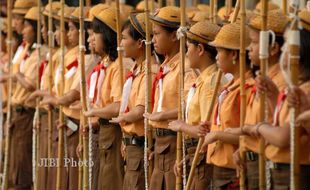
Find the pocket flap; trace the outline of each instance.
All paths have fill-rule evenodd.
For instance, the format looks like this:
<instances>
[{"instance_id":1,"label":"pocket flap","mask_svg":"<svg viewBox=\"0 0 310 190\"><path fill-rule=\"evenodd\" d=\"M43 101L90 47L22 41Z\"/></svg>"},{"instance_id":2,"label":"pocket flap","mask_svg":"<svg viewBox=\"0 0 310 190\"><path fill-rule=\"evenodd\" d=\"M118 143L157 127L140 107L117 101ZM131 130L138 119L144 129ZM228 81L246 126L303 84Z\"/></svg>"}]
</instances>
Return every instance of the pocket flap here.
<instances>
[{"instance_id":1,"label":"pocket flap","mask_svg":"<svg viewBox=\"0 0 310 190\"><path fill-rule=\"evenodd\" d=\"M134 159L127 160L127 168L128 170L137 171L139 167L140 163L140 159L136 158L132 158Z\"/></svg>"},{"instance_id":2,"label":"pocket flap","mask_svg":"<svg viewBox=\"0 0 310 190\"><path fill-rule=\"evenodd\" d=\"M169 150L168 149L170 146L169 142L168 144L159 145L155 146L155 153L160 154L164 153L165 150Z\"/></svg>"}]
</instances>

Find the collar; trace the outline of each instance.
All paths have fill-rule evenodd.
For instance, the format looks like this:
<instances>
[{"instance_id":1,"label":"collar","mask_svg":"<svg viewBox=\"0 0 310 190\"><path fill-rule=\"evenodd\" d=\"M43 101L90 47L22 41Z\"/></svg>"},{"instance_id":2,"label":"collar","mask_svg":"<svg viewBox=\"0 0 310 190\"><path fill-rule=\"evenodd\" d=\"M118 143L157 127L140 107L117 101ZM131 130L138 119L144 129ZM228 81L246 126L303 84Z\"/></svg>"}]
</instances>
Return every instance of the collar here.
<instances>
[{"instance_id":1,"label":"collar","mask_svg":"<svg viewBox=\"0 0 310 190\"><path fill-rule=\"evenodd\" d=\"M179 66L180 58L180 53L177 53L176 55L169 60L165 59L165 60L161 65L161 67L168 66L169 70L171 71L175 69L178 64Z\"/></svg>"},{"instance_id":2,"label":"collar","mask_svg":"<svg viewBox=\"0 0 310 190\"><path fill-rule=\"evenodd\" d=\"M196 86L198 86L202 84L206 78L207 77L211 75L215 72L217 71L217 67L216 64L211 64L213 65L208 66L198 77L196 80Z\"/></svg>"}]
</instances>

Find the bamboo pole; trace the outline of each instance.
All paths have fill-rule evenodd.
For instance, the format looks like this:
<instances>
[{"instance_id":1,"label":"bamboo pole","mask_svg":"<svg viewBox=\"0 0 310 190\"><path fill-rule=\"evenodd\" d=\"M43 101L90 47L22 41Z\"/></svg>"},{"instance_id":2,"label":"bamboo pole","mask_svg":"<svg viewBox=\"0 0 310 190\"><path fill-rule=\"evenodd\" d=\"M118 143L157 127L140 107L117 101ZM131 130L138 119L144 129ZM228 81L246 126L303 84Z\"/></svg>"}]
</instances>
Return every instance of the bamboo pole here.
<instances>
[{"instance_id":1,"label":"bamboo pole","mask_svg":"<svg viewBox=\"0 0 310 190\"><path fill-rule=\"evenodd\" d=\"M118 53L118 57L119 69L121 74L120 75L120 85L122 88L123 84L124 77L123 66L123 57L121 47L121 33L121 24L122 26L120 15L120 1L118 0L116 0L116 12L117 28L117 35Z\"/></svg>"},{"instance_id":2,"label":"bamboo pole","mask_svg":"<svg viewBox=\"0 0 310 190\"><path fill-rule=\"evenodd\" d=\"M49 54L48 61L48 66L49 70L48 77L49 80L48 87L49 94L52 95L53 77L52 54L53 56L53 32L52 13L52 9L53 11L52 4L52 0L49 0L49 7L48 24L48 47L49 51L48 56ZM47 146L48 154L48 158L51 158L52 154L51 152L52 150L52 139L53 121L53 114L52 109L49 108L48 111L48 137L47 142L48 140ZM50 170L48 167L48 174Z\"/></svg>"},{"instance_id":3,"label":"bamboo pole","mask_svg":"<svg viewBox=\"0 0 310 190\"><path fill-rule=\"evenodd\" d=\"M240 0L237 0L235 4L235 6L233 14L231 18L230 17L230 22L235 22L237 19L240 8Z\"/></svg>"},{"instance_id":4,"label":"bamboo pole","mask_svg":"<svg viewBox=\"0 0 310 190\"><path fill-rule=\"evenodd\" d=\"M12 11L13 7L12 5L13 1L11 0L7 0L7 19L8 29L7 44L8 44L7 48L8 54L8 62L9 76L10 76L8 80L8 89L7 110L7 114L5 130L6 129L5 149L4 166L3 173L3 177L2 190L4 190L8 189L8 172L10 156L10 151L9 153L10 147L10 143L11 133L10 129L11 121L11 113L12 109L11 105L12 85L12 77L11 79L12 73L12 23Z\"/></svg>"},{"instance_id":5,"label":"bamboo pole","mask_svg":"<svg viewBox=\"0 0 310 190\"><path fill-rule=\"evenodd\" d=\"M179 93L178 114L178 119L180 120L184 120L185 111L184 94L184 82L185 62L185 45L186 41L185 35L180 35L180 47L181 61L179 77ZM183 143L182 132L178 132L177 135L177 139L176 162L179 163L182 161L182 145ZM184 0L180 0L181 16L181 26L180 28L186 27L186 1ZM181 190L182 188L182 177L177 175L176 180L176 190Z\"/></svg>"},{"instance_id":6,"label":"bamboo pole","mask_svg":"<svg viewBox=\"0 0 310 190\"><path fill-rule=\"evenodd\" d=\"M152 88L151 67L151 47L150 24L149 17L150 11L148 5L148 0L144 0L145 2L145 13L146 33L146 44L145 42L146 48L146 52L145 77L146 92L145 105L145 113L151 113L152 111L152 107L151 94ZM152 128L150 128L149 123L147 118L144 119L145 138L146 136L145 144L148 150L146 151L151 152L150 148L153 147L153 141ZM154 164L152 160L148 161L147 160L147 155L145 155L146 157L146 162L144 167L149 169L145 172L145 182L148 187L148 182L150 181L153 170Z\"/></svg>"},{"instance_id":7,"label":"bamboo pole","mask_svg":"<svg viewBox=\"0 0 310 190\"><path fill-rule=\"evenodd\" d=\"M214 0L209 0L210 4L210 11L209 20L213 23L214 9Z\"/></svg>"},{"instance_id":8,"label":"bamboo pole","mask_svg":"<svg viewBox=\"0 0 310 190\"><path fill-rule=\"evenodd\" d=\"M214 4L213 10L214 8L213 13L213 17L212 15L213 19L213 23L216 23L217 21L217 16L218 4L218 0L213 0L214 2L213 6Z\"/></svg>"},{"instance_id":9,"label":"bamboo pole","mask_svg":"<svg viewBox=\"0 0 310 190\"><path fill-rule=\"evenodd\" d=\"M286 15L287 15L287 0L282 0L282 6L283 14Z\"/></svg>"},{"instance_id":10,"label":"bamboo pole","mask_svg":"<svg viewBox=\"0 0 310 190\"><path fill-rule=\"evenodd\" d=\"M242 128L244 124L246 112L246 101L245 82L245 78L246 52L246 43L245 45L246 37L246 19L245 4L245 0L240 0L240 7L241 19L240 26L241 24L240 41L240 53L239 57L240 65L239 63L240 75L240 100L241 98L240 105L240 127ZM245 153L243 144L243 140L244 136L240 136L239 140L240 156L241 160L245 160ZM243 169L240 173L240 188L241 190L245 190L246 189L245 184L245 179L246 179L244 170Z\"/></svg>"},{"instance_id":11,"label":"bamboo pole","mask_svg":"<svg viewBox=\"0 0 310 190\"><path fill-rule=\"evenodd\" d=\"M162 8L164 4L164 1L163 3L164 0L158 0L159 4L159 8Z\"/></svg>"},{"instance_id":12,"label":"bamboo pole","mask_svg":"<svg viewBox=\"0 0 310 190\"><path fill-rule=\"evenodd\" d=\"M198 161L199 155L200 153L199 152L203 144L204 140L204 138L202 137L200 138L199 139L198 144L197 146L190 171L188 179L186 186L186 190L190 190L191 188L192 183L195 171L196 166ZM209 121L211 120L212 112L216 101L217 95L219 88L222 76L222 73L220 69L219 69L217 73L215 89L212 95L212 99L210 103L209 110L208 109L206 120Z\"/></svg>"},{"instance_id":13,"label":"bamboo pole","mask_svg":"<svg viewBox=\"0 0 310 190\"><path fill-rule=\"evenodd\" d=\"M31 148L35 149L31 151L33 151L33 176L34 190L38 190L38 174L39 168L37 165L39 157L39 146L40 142L39 133L40 129L38 127L40 121L39 110L40 112L39 107L40 99L36 97L36 109L35 114L33 120L33 147ZM38 54L37 61L36 70L37 74L36 85L36 89L39 90L40 88L39 69L41 62L41 1L37 0L38 5L38 9L37 28L37 44L36 49Z\"/></svg>"},{"instance_id":14,"label":"bamboo pole","mask_svg":"<svg viewBox=\"0 0 310 190\"><path fill-rule=\"evenodd\" d=\"M80 0L80 16L79 20L80 24L80 37L79 41L80 47L80 62L81 92L82 109L85 113L87 110L86 87L86 83L85 64L85 50L86 52L85 45L85 39L84 18L84 1ZM84 163L88 162L88 139L86 133L83 133L82 139L83 149L83 159ZM83 189L89 189L89 171L87 166L85 163L83 166ZM87 126L87 118L83 115L82 119L82 123L81 127L85 130Z\"/></svg>"},{"instance_id":15,"label":"bamboo pole","mask_svg":"<svg viewBox=\"0 0 310 190\"><path fill-rule=\"evenodd\" d=\"M260 138L259 143L259 186L260 190L262 190L266 189L266 181L265 156L264 152L265 148L265 140L262 138ZM268 29L267 28L267 23L268 5L268 1L266 0L261 0L261 6L262 4L261 10L261 14L262 20L261 31L265 33ZM260 97L260 112L259 121L261 122L265 121L266 115L265 116L266 102L266 94L261 94ZM268 61L268 57L264 57L260 58L260 73L262 77L266 77L267 73ZM259 44L262 45L264 44Z\"/></svg>"},{"instance_id":16,"label":"bamboo pole","mask_svg":"<svg viewBox=\"0 0 310 190\"><path fill-rule=\"evenodd\" d=\"M300 189L300 138L301 128L295 126L295 121L300 111L299 108L291 108L290 111L290 159L291 170L290 173L290 189L296 189L296 190ZM300 35L298 27L298 19L296 19L298 16L299 3L298 1L294 3L296 4L292 4L294 11L293 13L295 17L291 25L291 30L290 28L289 35L289 54L291 74L291 85L297 86L299 81L298 82L299 74L299 67L300 39Z\"/></svg>"},{"instance_id":17,"label":"bamboo pole","mask_svg":"<svg viewBox=\"0 0 310 190\"><path fill-rule=\"evenodd\" d=\"M195 170L198 160L199 156L199 152L202 146L204 141L204 137L199 138L199 139L197 147L195 153L190 170L189 176L188 179L186 186L186 190L190 190L194 175ZM218 70L216 82L216 85L214 91L212 95L212 98L209 109L207 114L206 121L210 121L212 114L213 109L217 96L217 94L219 87L222 75L222 71ZM238 15L239 9L235 8L234 10L233 16L231 21L232 23L236 21L237 16L234 15ZM236 5L235 7L239 6L240 4L239 0L237 0ZM211 9L212 11L212 8Z\"/></svg>"},{"instance_id":18,"label":"bamboo pole","mask_svg":"<svg viewBox=\"0 0 310 190\"><path fill-rule=\"evenodd\" d=\"M62 174L64 170L64 165L63 161L64 157L64 129L65 128L61 127L58 130L58 160L59 162L57 166L57 167L56 190L62 190L64 187L61 186L63 181ZM61 82L60 80L61 86L60 93L60 97L63 96L65 83L64 82L64 58L65 50L64 37L65 33L64 22L64 7L65 5L64 0L60 0L61 5L61 9L60 28L61 33L60 38L61 38L60 42L61 54L60 62L61 66L61 76L60 74ZM63 106L59 106L59 124L62 125L64 124L64 119Z\"/></svg>"}]
</instances>

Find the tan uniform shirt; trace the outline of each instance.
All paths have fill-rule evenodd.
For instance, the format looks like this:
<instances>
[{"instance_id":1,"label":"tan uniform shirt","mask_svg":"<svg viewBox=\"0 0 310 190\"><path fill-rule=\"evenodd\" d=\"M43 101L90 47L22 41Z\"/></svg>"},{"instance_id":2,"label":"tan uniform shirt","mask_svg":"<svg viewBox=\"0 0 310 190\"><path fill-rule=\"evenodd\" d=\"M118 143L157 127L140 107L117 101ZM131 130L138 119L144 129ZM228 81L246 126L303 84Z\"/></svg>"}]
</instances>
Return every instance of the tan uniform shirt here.
<instances>
[{"instance_id":1,"label":"tan uniform shirt","mask_svg":"<svg viewBox=\"0 0 310 190\"><path fill-rule=\"evenodd\" d=\"M266 147L265 152L266 157L270 160L276 163L290 163L290 148L289 146L285 148L280 148L270 144L269 143ZM302 133L300 140L300 164L310 165L310 149L309 147L310 139L309 135L303 134ZM289 110L287 101L285 100L280 110L279 115L279 120L278 118L279 123L278 127L284 127L286 123L290 120L289 115ZM310 97L310 82L306 82L299 87L305 92L307 97Z\"/></svg>"},{"instance_id":2,"label":"tan uniform shirt","mask_svg":"<svg viewBox=\"0 0 310 190\"><path fill-rule=\"evenodd\" d=\"M145 62L141 63L143 64L138 65L134 65L134 66L131 71L133 72L135 76L133 81L132 86L129 97L128 107L129 111L136 107L140 105L145 107L145 94L146 90L145 81L146 77L145 72ZM141 136L144 136L144 121L142 118L142 120L132 123L122 123L121 126L126 134ZM156 65L153 61L152 63L151 76L152 80L153 80L156 74L158 69L158 65Z\"/></svg>"},{"instance_id":3,"label":"tan uniform shirt","mask_svg":"<svg viewBox=\"0 0 310 190\"><path fill-rule=\"evenodd\" d=\"M219 97L219 100L214 110L214 114L213 123L211 128L211 132L214 131L223 131L227 128L236 128L240 127L240 78L235 81L231 81L224 90ZM238 146L224 143L220 141L217 141L208 145L207 160L208 163L221 167L235 169L235 164L234 166L232 154L238 149ZM248 72L246 75L246 81L245 85L246 89L245 91L247 98L249 95L252 87L255 81L251 78L251 74Z\"/></svg>"},{"instance_id":4,"label":"tan uniform shirt","mask_svg":"<svg viewBox=\"0 0 310 190\"><path fill-rule=\"evenodd\" d=\"M260 103L259 96L257 96L255 88L257 88L254 86L251 93L249 101L247 103L246 112L245 125L256 125L260 120L259 121L260 115ZM276 64L271 67L270 67L267 75L277 86L280 92L281 91L286 87L286 84L282 74L280 70L280 68L279 64ZM246 149L254 152L258 153L259 149L259 143L258 138L250 136L244 136L244 139L243 144ZM271 124L272 122L273 110L269 109L268 112L268 120Z\"/></svg>"}]
</instances>

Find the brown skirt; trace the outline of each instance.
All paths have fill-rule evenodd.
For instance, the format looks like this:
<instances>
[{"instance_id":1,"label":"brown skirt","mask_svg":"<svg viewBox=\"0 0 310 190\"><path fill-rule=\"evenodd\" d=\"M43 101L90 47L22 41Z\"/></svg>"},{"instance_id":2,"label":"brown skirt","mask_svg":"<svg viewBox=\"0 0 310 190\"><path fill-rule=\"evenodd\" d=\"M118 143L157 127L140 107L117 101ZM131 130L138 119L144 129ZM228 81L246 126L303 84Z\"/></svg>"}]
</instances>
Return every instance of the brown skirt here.
<instances>
[{"instance_id":1,"label":"brown skirt","mask_svg":"<svg viewBox=\"0 0 310 190\"><path fill-rule=\"evenodd\" d=\"M10 156L8 172L8 187L11 189L31 189L32 183L32 135L33 123L34 109L28 109L23 111L17 112L13 108L12 113L11 132L10 145L11 143L10 150Z\"/></svg>"},{"instance_id":2,"label":"brown skirt","mask_svg":"<svg viewBox=\"0 0 310 190\"><path fill-rule=\"evenodd\" d=\"M156 136L156 140L154 154L154 169L151 178L150 186L150 190L174 190L176 185L176 178L174 174L173 169L176 159L176 136Z\"/></svg>"},{"instance_id":3,"label":"brown skirt","mask_svg":"<svg viewBox=\"0 0 310 190\"><path fill-rule=\"evenodd\" d=\"M212 186L212 189L215 190L239 190L239 183L238 179L236 175L236 170L232 169L215 166L213 166Z\"/></svg>"},{"instance_id":4,"label":"brown skirt","mask_svg":"<svg viewBox=\"0 0 310 190\"><path fill-rule=\"evenodd\" d=\"M246 179L247 189L250 190L259 190L259 173L258 160L254 161L246 161Z\"/></svg>"},{"instance_id":5,"label":"brown skirt","mask_svg":"<svg viewBox=\"0 0 310 190\"><path fill-rule=\"evenodd\" d=\"M122 134L121 129L119 125L108 124L100 127L99 138L99 144L100 166L98 182L98 190L112 189L115 190L122 190L123 186L124 168L124 161L121 155L121 148Z\"/></svg>"}]
</instances>

